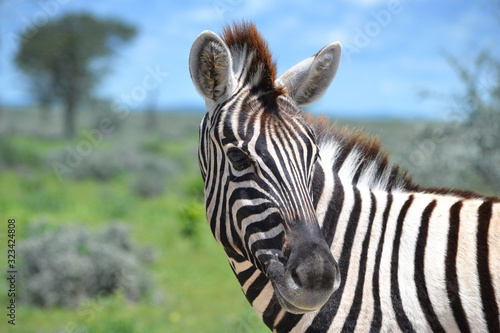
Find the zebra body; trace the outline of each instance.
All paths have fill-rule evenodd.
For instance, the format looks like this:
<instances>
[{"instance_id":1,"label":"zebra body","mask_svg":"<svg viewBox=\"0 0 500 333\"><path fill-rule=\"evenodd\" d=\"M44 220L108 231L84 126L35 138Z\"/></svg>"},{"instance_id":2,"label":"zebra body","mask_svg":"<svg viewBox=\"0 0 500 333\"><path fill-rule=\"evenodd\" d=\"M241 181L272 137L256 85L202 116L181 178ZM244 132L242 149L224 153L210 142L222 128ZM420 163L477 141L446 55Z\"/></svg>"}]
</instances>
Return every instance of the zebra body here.
<instances>
[{"instance_id":1,"label":"zebra body","mask_svg":"<svg viewBox=\"0 0 500 333\"><path fill-rule=\"evenodd\" d=\"M500 221L500 204L487 201L426 194L392 193L349 186L343 188L345 199L331 244L334 257L338 260L342 279L341 285L323 308L314 312L289 318L282 322L283 331L305 332L376 331L452 332L467 331L480 332L497 331L498 314L490 302L500 303L499 275ZM272 287L268 282L261 295L252 306L261 316L270 309L278 306L272 302ZM488 233L478 234L477 214L480 207L486 208L490 206L496 218L491 220ZM283 314L281 310L267 320L271 327L278 327ZM479 246L487 240L492 250L488 257L480 256ZM457 222L457 215L462 220L470 221L458 233L452 225ZM236 274L247 268L247 263L239 264L231 260ZM491 273L493 280L491 285L480 280L480 274ZM408 208L404 216L404 225L397 222L405 204ZM260 276L256 274L242 284L247 287ZM319 218L322 229L332 221ZM359 220L349 219L355 212L359 212ZM461 205L460 211L450 212L457 204ZM486 264L490 272L479 271ZM482 296L489 288L492 293ZM484 262L478 264L476 256ZM361 202L361 206L355 206L355 202ZM287 321L296 325L287 326ZM259 289L259 282L254 288Z\"/></svg>"},{"instance_id":2,"label":"zebra body","mask_svg":"<svg viewBox=\"0 0 500 333\"><path fill-rule=\"evenodd\" d=\"M340 44L334 43L293 67L277 79L275 66L265 43L252 25L244 23L225 30L223 39L211 32L203 32L194 43L190 57L190 72L196 87L206 100L207 112L200 126L199 162L205 185L205 198L208 222L216 240L224 246L230 264L249 302L270 329L277 332L401 331L408 332L500 332L500 200L463 191L424 188L414 184L398 167L390 166L377 141L345 129L329 128L327 119L304 116L296 105L310 103L322 96L336 74L340 57Z\"/></svg>"}]
</instances>

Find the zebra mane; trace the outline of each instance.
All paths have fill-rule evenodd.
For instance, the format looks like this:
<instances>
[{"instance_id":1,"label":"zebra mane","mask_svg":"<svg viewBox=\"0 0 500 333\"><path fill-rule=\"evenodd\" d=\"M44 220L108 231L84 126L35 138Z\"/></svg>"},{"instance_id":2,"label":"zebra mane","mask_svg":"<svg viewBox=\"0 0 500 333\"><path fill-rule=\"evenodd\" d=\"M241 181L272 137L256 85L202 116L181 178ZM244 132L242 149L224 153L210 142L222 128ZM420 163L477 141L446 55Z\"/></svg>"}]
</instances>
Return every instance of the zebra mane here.
<instances>
[{"instance_id":1,"label":"zebra mane","mask_svg":"<svg viewBox=\"0 0 500 333\"><path fill-rule=\"evenodd\" d=\"M337 173L341 178L349 181L353 184L362 184L370 188L389 191L396 190L407 190L414 189L416 186L409 175L397 165L389 165L389 156L381 147L380 138L371 136L365 133L361 130L350 129L346 126L340 127L336 122L330 127L329 120L326 116L319 116L314 119L312 115L307 115L306 120L312 127L315 134L318 146L320 150L321 159L330 158L332 165L332 170Z\"/></svg>"},{"instance_id":2,"label":"zebra mane","mask_svg":"<svg viewBox=\"0 0 500 333\"><path fill-rule=\"evenodd\" d=\"M390 163L388 153L381 146L379 137L370 135L360 130L350 129L346 126L341 127L336 123L329 125L329 119L325 116L319 116L315 118L311 114L306 114L305 118L314 130L322 161L325 157L330 159L332 171L336 172L340 178L356 185L364 185L371 189L387 191L399 191L421 193L428 193L444 195L450 195L466 199L489 199L495 202L500 202L500 198L485 196L474 191L449 188L426 187L415 183L405 170L398 165Z\"/></svg>"},{"instance_id":3,"label":"zebra mane","mask_svg":"<svg viewBox=\"0 0 500 333\"><path fill-rule=\"evenodd\" d=\"M258 31L253 23L244 21L240 24L234 23L232 27L228 25L223 29L222 36L230 51L233 58L233 67L235 74L244 85L250 85L266 93L266 97L273 99L286 93L285 88L274 84L277 72L277 67L267 43Z\"/></svg>"}]
</instances>

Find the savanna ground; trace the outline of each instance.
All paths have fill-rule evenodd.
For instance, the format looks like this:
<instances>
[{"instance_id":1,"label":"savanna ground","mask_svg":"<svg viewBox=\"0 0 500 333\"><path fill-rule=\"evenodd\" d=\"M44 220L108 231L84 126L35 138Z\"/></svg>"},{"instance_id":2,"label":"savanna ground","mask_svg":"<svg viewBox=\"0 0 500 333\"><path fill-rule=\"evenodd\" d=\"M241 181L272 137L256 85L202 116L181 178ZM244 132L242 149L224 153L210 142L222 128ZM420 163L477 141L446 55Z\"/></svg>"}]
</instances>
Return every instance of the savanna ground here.
<instances>
[{"instance_id":1,"label":"savanna ground","mask_svg":"<svg viewBox=\"0 0 500 333\"><path fill-rule=\"evenodd\" d=\"M149 291L133 302L122 292L88 299L73 307L42 307L16 302L16 327L7 324L6 310L8 285L5 278L0 281L0 302L2 310L1 331L30 332L261 332L268 331L247 303L228 265L222 248L215 242L206 223L203 201L203 183L198 169L197 158L198 125L202 117L201 113L161 113L151 122L145 114L131 114L121 119L111 116L113 130L99 134L95 132L104 115L93 112L79 113L80 134L69 142L61 136L61 117L54 111L41 119L39 113L33 110L5 110L0 119L0 217L3 222L0 238L3 255L1 267L6 267L7 219L16 218L16 247L21 246L32 226L42 224L52 228L60 226L86 226L92 231L117 221L129 226L134 247L149 249L152 259L144 270L149 276ZM441 126L418 121L406 122L393 120L359 121L339 121L380 136L384 147L398 161L417 175L416 180L431 185L439 185L428 179L418 179L419 171L433 155L435 142L415 139L425 126ZM493 194L488 185L472 177L473 184L466 184L470 188ZM23 281L17 281L16 292L23 294ZM22 265L23 257L17 257L16 265Z\"/></svg>"}]
</instances>

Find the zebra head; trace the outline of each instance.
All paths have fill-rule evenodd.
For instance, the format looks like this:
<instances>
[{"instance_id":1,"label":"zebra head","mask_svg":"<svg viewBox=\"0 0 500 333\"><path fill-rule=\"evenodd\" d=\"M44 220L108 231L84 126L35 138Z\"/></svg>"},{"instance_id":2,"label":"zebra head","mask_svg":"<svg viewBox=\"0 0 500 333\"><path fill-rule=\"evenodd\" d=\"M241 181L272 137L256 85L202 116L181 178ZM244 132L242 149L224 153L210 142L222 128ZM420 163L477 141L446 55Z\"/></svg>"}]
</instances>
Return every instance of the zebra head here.
<instances>
[{"instance_id":1,"label":"zebra head","mask_svg":"<svg viewBox=\"0 0 500 333\"><path fill-rule=\"evenodd\" d=\"M338 267L321 232L312 199L312 183L318 150L313 132L304 119L298 105L311 103L323 95L336 73L339 64L341 47L339 42L328 45L317 54L299 63L276 79L276 68L266 43L252 24L244 24L225 29L223 38L210 31L202 32L193 44L189 60L191 77L199 93L205 98L207 111L200 128L199 164L205 184L205 198L207 217L214 236L223 246L229 258L237 262L248 261L270 279L277 298L284 309L293 313L303 313L319 309L338 287L340 280Z\"/></svg>"}]
</instances>

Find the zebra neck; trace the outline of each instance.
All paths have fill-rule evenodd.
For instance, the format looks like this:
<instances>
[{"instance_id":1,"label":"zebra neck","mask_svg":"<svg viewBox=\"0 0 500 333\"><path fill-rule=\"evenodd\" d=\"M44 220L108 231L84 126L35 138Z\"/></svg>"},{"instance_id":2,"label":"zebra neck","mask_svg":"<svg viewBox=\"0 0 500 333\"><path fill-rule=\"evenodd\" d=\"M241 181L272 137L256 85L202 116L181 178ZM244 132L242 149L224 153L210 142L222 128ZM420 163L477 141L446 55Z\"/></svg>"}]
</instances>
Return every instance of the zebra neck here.
<instances>
[{"instance_id":1,"label":"zebra neck","mask_svg":"<svg viewBox=\"0 0 500 333\"><path fill-rule=\"evenodd\" d=\"M301 319L303 315L296 315L284 311L274 294L274 289L269 279L249 261L238 255L227 253L228 259L231 267L239 283L242 290L255 312L272 331L287 332L294 328Z\"/></svg>"}]
</instances>

